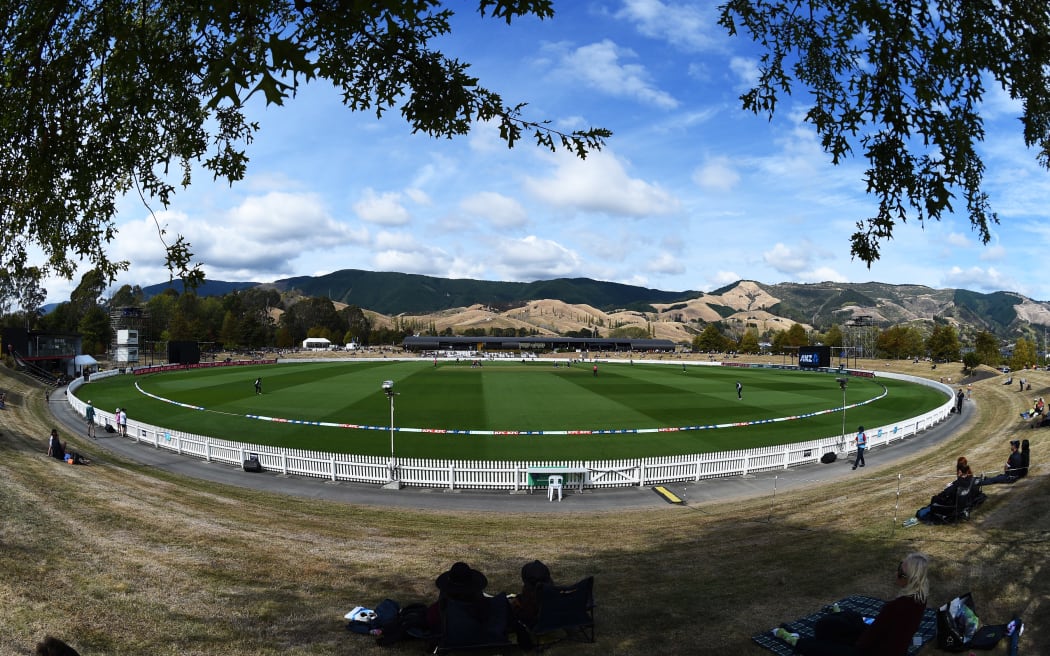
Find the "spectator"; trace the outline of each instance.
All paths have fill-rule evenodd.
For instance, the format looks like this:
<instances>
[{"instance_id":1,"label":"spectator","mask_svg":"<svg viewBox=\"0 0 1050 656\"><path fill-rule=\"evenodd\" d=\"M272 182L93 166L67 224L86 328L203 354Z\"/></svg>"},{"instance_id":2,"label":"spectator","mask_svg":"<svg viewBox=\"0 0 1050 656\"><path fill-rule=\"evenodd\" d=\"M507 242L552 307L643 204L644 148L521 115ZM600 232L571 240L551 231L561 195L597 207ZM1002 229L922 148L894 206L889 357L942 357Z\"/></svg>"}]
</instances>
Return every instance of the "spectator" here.
<instances>
[{"instance_id":1,"label":"spectator","mask_svg":"<svg viewBox=\"0 0 1050 656\"><path fill-rule=\"evenodd\" d=\"M939 493L931 498L930 504L918 510L915 516L919 521L928 521L934 507L942 508L955 508L960 489L968 489L973 477L972 471L965 457L961 456L957 459L956 472L957 478L950 483Z\"/></svg>"},{"instance_id":2,"label":"spectator","mask_svg":"<svg viewBox=\"0 0 1050 656\"><path fill-rule=\"evenodd\" d=\"M79 656L78 652L64 642L51 636L46 636L43 641L37 644L35 652L35 656Z\"/></svg>"},{"instance_id":3,"label":"spectator","mask_svg":"<svg viewBox=\"0 0 1050 656\"><path fill-rule=\"evenodd\" d=\"M60 460L65 460L65 446L61 441L57 429L52 429L49 439L47 455Z\"/></svg>"},{"instance_id":4,"label":"spectator","mask_svg":"<svg viewBox=\"0 0 1050 656\"><path fill-rule=\"evenodd\" d=\"M1011 451L1004 469L1004 473L990 478L985 478L981 484L985 485L1007 483L1013 483L1027 474L1027 469L1024 465L1024 459L1019 451L1020 441L1016 440L1011 440L1010 445Z\"/></svg>"},{"instance_id":5,"label":"spectator","mask_svg":"<svg viewBox=\"0 0 1050 656\"><path fill-rule=\"evenodd\" d=\"M865 467L865 461L864 454L867 447L867 438L863 426L859 426L856 437L856 455L853 467L853 471L859 467Z\"/></svg>"},{"instance_id":6,"label":"spectator","mask_svg":"<svg viewBox=\"0 0 1050 656\"><path fill-rule=\"evenodd\" d=\"M523 584L521 592L510 603L516 620L523 625L530 628L535 624L539 609L539 597L542 586L553 582L549 568L539 560L534 560L524 565L521 570L521 577Z\"/></svg>"},{"instance_id":7,"label":"spectator","mask_svg":"<svg viewBox=\"0 0 1050 656\"><path fill-rule=\"evenodd\" d=\"M96 437L95 430L95 410L92 404L91 400L89 400L85 409L85 418L87 425L87 433L89 437L94 438Z\"/></svg>"},{"instance_id":8,"label":"spectator","mask_svg":"<svg viewBox=\"0 0 1050 656\"><path fill-rule=\"evenodd\" d=\"M487 577L479 571L472 568L464 562L457 562L447 571L438 576L434 582L439 591L438 600L428 608L427 624L434 631L441 631L441 608L444 601L450 599L471 604L471 612L479 619L484 619L488 613L488 607L484 591L487 586Z\"/></svg>"},{"instance_id":9,"label":"spectator","mask_svg":"<svg viewBox=\"0 0 1050 656\"><path fill-rule=\"evenodd\" d=\"M903 589L899 596L885 604L869 626L859 614L850 611L834 612L818 621L814 628L816 636L802 638L781 628L774 630L776 636L794 646L796 653L805 655L862 656L905 656L912 644L912 639L922 620L929 591L927 556L917 553L910 553L897 565L896 584Z\"/></svg>"}]
</instances>

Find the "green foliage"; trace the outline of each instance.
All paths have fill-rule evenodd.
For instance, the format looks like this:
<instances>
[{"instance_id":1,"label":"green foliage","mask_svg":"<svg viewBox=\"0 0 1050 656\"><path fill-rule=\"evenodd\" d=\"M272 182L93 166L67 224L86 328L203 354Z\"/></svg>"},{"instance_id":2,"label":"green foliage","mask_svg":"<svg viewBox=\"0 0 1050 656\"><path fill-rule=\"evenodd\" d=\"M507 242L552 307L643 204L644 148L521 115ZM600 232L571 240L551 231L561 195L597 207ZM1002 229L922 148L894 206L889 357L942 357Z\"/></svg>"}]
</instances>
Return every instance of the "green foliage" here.
<instances>
[{"instance_id":1,"label":"green foliage","mask_svg":"<svg viewBox=\"0 0 1050 656\"><path fill-rule=\"evenodd\" d=\"M833 324L825 335L822 342L827 346L832 347L841 347L843 344L843 334L841 328L838 324Z\"/></svg>"},{"instance_id":2,"label":"green foliage","mask_svg":"<svg viewBox=\"0 0 1050 656\"><path fill-rule=\"evenodd\" d=\"M646 339L650 337L649 331L645 328L640 326L622 326L614 329L610 331L608 337L613 338ZM587 338L597 336L589 331L581 330L577 336Z\"/></svg>"},{"instance_id":3,"label":"green foliage","mask_svg":"<svg viewBox=\"0 0 1050 656\"><path fill-rule=\"evenodd\" d=\"M299 343L308 336L325 337L331 339L333 334L337 340L347 329L347 325L336 311L333 302L327 298L312 297L302 299L287 308L281 317L281 323L283 327L287 328L294 343Z\"/></svg>"},{"instance_id":4,"label":"green foliage","mask_svg":"<svg viewBox=\"0 0 1050 656\"><path fill-rule=\"evenodd\" d=\"M792 303L782 301L769 308L769 312L775 315L797 322L802 322L806 320L805 315L801 309Z\"/></svg>"},{"instance_id":5,"label":"green foliage","mask_svg":"<svg viewBox=\"0 0 1050 656\"><path fill-rule=\"evenodd\" d=\"M986 84L992 82L1023 107L1021 121L1025 143L1034 148L1042 166L1050 166L1050 78L1050 16L1043 2L974 2L967 0L856 3L848 0L730 0L721 7L720 22L732 35L744 30L762 49L757 84L740 98L746 111L773 116L782 98L800 86L811 104L804 117L815 129L825 151L836 164L858 151L869 163L863 182L878 201L877 215L861 220L852 238L852 254L869 265L879 258L880 243L891 238L895 224L910 217L921 223L963 210L985 244L991 239L991 226L998 222L982 189L985 166L976 148L985 136L982 113ZM964 200L965 210L952 205L958 195Z\"/></svg>"},{"instance_id":6,"label":"green foliage","mask_svg":"<svg viewBox=\"0 0 1050 656\"><path fill-rule=\"evenodd\" d=\"M974 352L978 357L980 363L995 367L999 365L1001 361L1001 354L998 337L986 331L980 331L975 337Z\"/></svg>"},{"instance_id":7,"label":"green foliage","mask_svg":"<svg viewBox=\"0 0 1050 656\"><path fill-rule=\"evenodd\" d=\"M876 340L876 349L881 356L896 359L921 357L926 353L927 349L922 333L915 326L896 325L880 332Z\"/></svg>"},{"instance_id":8,"label":"green foliage","mask_svg":"<svg viewBox=\"0 0 1050 656\"><path fill-rule=\"evenodd\" d=\"M100 306L94 306L87 311L79 322L78 329L82 336L82 348L84 353L99 355L106 352L113 336L112 330L108 314Z\"/></svg>"},{"instance_id":9,"label":"green foliage","mask_svg":"<svg viewBox=\"0 0 1050 656\"><path fill-rule=\"evenodd\" d=\"M935 323L933 330L926 342L927 349L931 358L935 361L958 361L961 357L961 348L956 331L952 325Z\"/></svg>"},{"instance_id":10,"label":"green foliage","mask_svg":"<svg viewBox=\"0 0 1050 656\"><path fill-rule=\"evenodd\" d=\"M739 311L734 308L727 306L716 304L708 304L708 308L709 307L717 312L721 318L726 319L734 314Z\"/></svg>"},{"instance_id":11,"label":"green foliage","mask_svg":"<svg viewBox=\"0 0 1050 656\"><path fill-rule=\"evenodd\" d=\"M742 336L737 345L737 351L746 354L753 354L757 353L761 350L759 344L757 331L754 329L748 329Z\"/></svg>"},{"instance_id":12,"label":"green foliage","mask_svg":"<svg viewBox=\"0 0 1050 656\"><path fill-rule=\"evenodd\" d=\"M1021 370L1027 367L1031 367L1037 363L1037 356L1036 345L1030 340L1024 338L1020 338L1016 341L1010 361L1010 367L1015 370Z\"/></svg>"},{"instance_id":13,"label":"green foliage","mask_svg":"<svg viewBox=\"0 0 1050 656\"><path fill-rule=\"evenodd\" d=\"M963 362L965 370L972 373L981 363L980 357L976 351L967 351L963 356Z\"/></svg>"},{"instance_id":14,"label":"green foliage","mask_svg":"<svg viewBox=\"0 0 1050 656\"><path fill-rule=\"evenodd\" d=\"M797 347L809 345L810 341L803 326L798 323L794 323L787 331L784 340L784 344L787 346Z\"/></svg>"},{"instance_id":15,"label":"green foliage","mask_svg":"<svg viewBox=\"0 0 1050 656\"><path fill-rule=\"evenodd\" d=\"M245 118L245 103L254 96L275 107L293 99L301 84L322 80L337 87L350 111L374 111L378 118L395 108L413 130L437 137L464 135L476 124L492 123L508 147L530 134L542 148L567 150L583 158L612 134L601 127L562 133L545 121L527 118L524 104L506 104L498 94L482 87L463 62L447 57L433 46L451 33L453 12L438 2L325 3L300 0L264 0L248 3L189 3L178 0L91 0L75 3L18 3L4 8L0 44L0 190L0 233L23 238L0 240L0 269L23 273L34 250L41 250L46 262L45 272L71 277L80 259L86 260L108 283L128 264L110 259L106 246L115 236L116 201L128 192L167 206L178 187L190 185L192 167L199 162L209 174L232 183L245 177L248 147L260 128ZM166 247L169 271L192 290L204 277L184 236L167 237L158 222L158 235ZM478 0L479 14L508 22L522 16L550 17L549 0Z\"/></svg>"},{"instance_id":16,"label":"green foliage","mask_svg":"<svg viewBox=\"0 0 1050 656\"><path fill-rule=\"evenodd\" d=\"M953 298L955 306L980 319L986 325L990 325L1000 329L1011 325L1017 318L1016 306L1020 305L1023 301L1017 294L1006 292L997 292L989 294L983 294L962 289L954 291Z\"/></svg>"},{"instance_id":17,"label":"green foliage","mask_svg":"<svg viewBox=\"0 0 1050 656\"><path fill-rule=\"evenodd\" d=\"M692 343L692 349L697 352L721 352L725 351L729 348L730 340L719 330L718 326L712 323L707 325L702 332L694 337Z\"/></svg>"}]
</instances>

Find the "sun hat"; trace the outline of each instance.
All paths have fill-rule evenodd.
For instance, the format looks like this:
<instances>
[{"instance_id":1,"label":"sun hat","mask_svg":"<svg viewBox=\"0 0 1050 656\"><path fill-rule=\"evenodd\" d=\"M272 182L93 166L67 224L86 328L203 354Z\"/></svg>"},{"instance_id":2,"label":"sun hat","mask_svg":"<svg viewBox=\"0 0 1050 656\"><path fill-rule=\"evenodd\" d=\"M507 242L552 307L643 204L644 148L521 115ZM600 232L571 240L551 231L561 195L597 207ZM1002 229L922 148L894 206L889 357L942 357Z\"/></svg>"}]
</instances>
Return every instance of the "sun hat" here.
<instances>
[{"instance_id":1,"label":"sun hat","mask_svg":"<svg viewBox=\"0 0 1050 656\"><path fill-rule=\"evenodd\" d=\"M455 594L474 593L483 591L487 585L487 579L483 573L473 569L464 562L456 562L449 570L439 575L435 581L436 587L441 591L448 594Z\"/></svg>"}]
</instances>

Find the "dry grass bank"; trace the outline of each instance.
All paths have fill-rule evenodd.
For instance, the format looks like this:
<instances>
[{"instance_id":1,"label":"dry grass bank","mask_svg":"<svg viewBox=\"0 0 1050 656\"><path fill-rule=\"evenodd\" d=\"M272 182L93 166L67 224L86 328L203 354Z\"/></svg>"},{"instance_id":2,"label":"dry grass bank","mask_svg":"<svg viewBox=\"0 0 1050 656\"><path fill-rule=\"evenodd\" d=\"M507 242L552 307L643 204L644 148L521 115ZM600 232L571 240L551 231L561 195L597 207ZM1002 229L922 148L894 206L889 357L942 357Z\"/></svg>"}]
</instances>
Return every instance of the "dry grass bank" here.
<instances>
[{"instance_id":1,"label":"dry grass bank","mask_svg":"<svg viewBox=\"0 0 1050 656\"><path fill-rule=\"evenodd\" d=\"M979 417L969 431L899 467L880 467L875 457L862 477L744 502L586 515L518 515L395 511L262 494L171 476L110 457L90 467L66 467L44 456L48 419L41 390L2 372L0 388L13 391L0 416L0 654L27 654L46 632L67 639L85 655L218 654L222 655L422 653L414 642L382 650L344 630L340 615L354 605L375 603L387 596L406 602L431 599L433 578L455 560L465 560L489 575L491 589L515 590L519 565L534 557L548 562L559 580L596 575L598 644L554 648L563 654L765 654L750 643L749 635L852 593L891 596L894 570L901 554L917 548L933 556L933 603L971 589L984 618L1002 622L1018 611L1028 622L1025 644L1048 643L1050 579L1042 570L1050 549L1050 479L1042 463L1048 447L1044 431L1022 429L1017 416L1031 398L991 377L974 384ZM989 489L990 500L969 524L902 529L890 520L897 497L897 474L905 474L900 503L907 517L943 485L957 455L966 455L978 470L996 470L1006 458L1006 442L1015 436L1033 439L1033 470L1028 481ZM1050 396L1050 373L1032 373L1033 395ZM877 363L875 369L896 368L930 376L929 365Z\"/></svg>"}]
</instances>

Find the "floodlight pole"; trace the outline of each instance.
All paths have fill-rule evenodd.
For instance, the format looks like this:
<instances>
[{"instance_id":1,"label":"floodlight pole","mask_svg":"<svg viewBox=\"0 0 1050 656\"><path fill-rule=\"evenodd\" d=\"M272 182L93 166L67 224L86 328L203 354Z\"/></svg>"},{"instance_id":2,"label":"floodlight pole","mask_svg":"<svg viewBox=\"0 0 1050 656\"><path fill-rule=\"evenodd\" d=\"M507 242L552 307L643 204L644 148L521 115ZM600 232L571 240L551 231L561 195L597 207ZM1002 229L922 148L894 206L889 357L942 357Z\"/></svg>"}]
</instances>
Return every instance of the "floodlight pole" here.
<instances>
[{"instance_id":1,"label":"floodlight pole","mask_svg":"<svg viewBox=\"0 0 1050 656\"><path fill-rule=\"evenodd\" d=\"M839 384L841 388L843 397L842 406L842 428L841 439L843 446L843 451L847 451L847 443L845 435L846 405L846 392L848 384L848 378L836 378L836 380Z\"/></svg>"},{"instance_id":2,"label":"floodlight pole","mask_svg":"<svg viewBox=\"0 0 1050 656\"><path fill-rule=\"evenodd\" d=\"M393 381L388 380L382 383L382 389L389 399L390 407L390 451L389 474L389 484L386 486L397 490L400 486L397 469L397 464L395 452L395 435L394 412L395 407L394 398L398 393L393 390Z\"/></svg>"}]
</instances>

